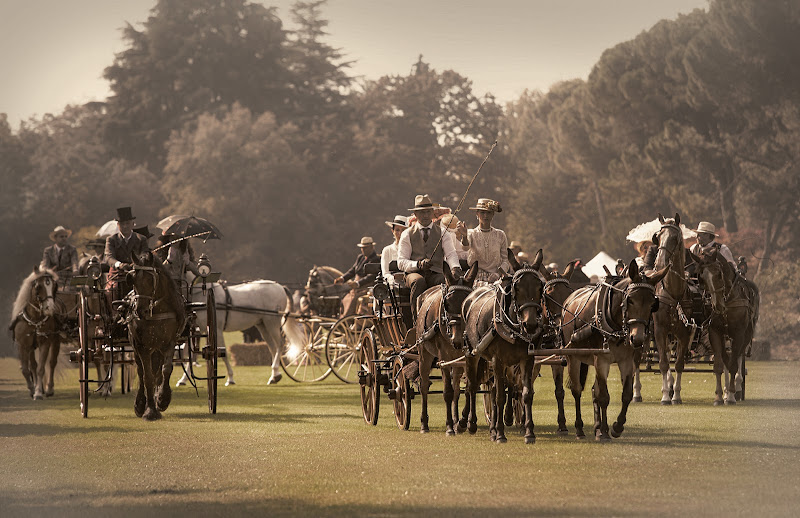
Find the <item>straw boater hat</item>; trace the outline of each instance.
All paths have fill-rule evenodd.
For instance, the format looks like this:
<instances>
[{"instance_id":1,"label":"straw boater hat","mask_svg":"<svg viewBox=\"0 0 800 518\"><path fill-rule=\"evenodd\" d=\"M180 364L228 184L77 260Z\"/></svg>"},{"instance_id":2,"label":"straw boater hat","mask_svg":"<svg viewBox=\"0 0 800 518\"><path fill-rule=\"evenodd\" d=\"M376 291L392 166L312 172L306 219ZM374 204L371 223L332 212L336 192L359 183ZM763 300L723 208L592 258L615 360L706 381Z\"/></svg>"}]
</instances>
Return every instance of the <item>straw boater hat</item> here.
<instances>
[{"instance_id":1,"label":"straw boater hat","mask_svg":"<svg viewBox=\"0 0 800 518\"><path fill-rule=\"evenodd\" d=\"M449 232L455 232L457 226L460 220L453 214L445 214L440 221L441 225L445 227Z\"/></svg>"},{"instance_id":2,"label":"straw boater hat","mask_svg":"<svg viewBox=\"0 0 800 518\"><path fill-rule=\"evenodd\" d=\"M695 229L695 233L704 233L713 235L717 237L720 236L716 233L716 229L715 225L709 222L701 221L698 225L697 229Z\"/></svg>"},{"instance_id":3,"label":"straw boater hat","mask_svg":"<svg viewBox=\"0 0 800 518\"><path fill-rule=\"evenodd\" d=\"M393 221L386 221L385 224L391 228L395 226L400 226L404 228L408 228L408 217L401 215L396 215Z\"/></svg>"},{"instance_id":4,"label":"straw boater hat","mask_svg":"<svg viewBox=\"0 0 800 518\"><path fill-rule=\"evenodd\" d=\"M407 210L413 211L430 209L434 209L435 207L430 198L428 194L422 195L415 195L415 207Z\"/></svg>"},{"instance_id":5,"label":"straw boater hat","mask_svg":"<svg viewBox=\"0 0 800 518\"><path fill-rule=\"evenodd\" d=\"M131 207L122 207L117 209L117 214L116 221L120 222L124 221L128 221L136 219L132 214Z\"/></svg>"},{"instance_id":6,"label":"straw boater hat","mask_svg":"<svg viewBox=\"0 0 800 518\"><path fill-rule=\"evenodd\" d=\"M499 202L486 198L479 198L477 203L475 207L470 207L470 210L478 210L496 212L503 212Z\"/></svg>"},{"instance_id":7,"label":"straw boater hat","mask_svg":"<svg viewBox=\"0 0 800 518\"><path fill-rule=\"evenodd\" d=\"M360 242L356 245L361 248L372 245L374 247L375 243L372 238L373 237L366 236L362 237Z\"/></svg>"},{"instance_id":8,"label":"straw boater hat","mask_svg":"<svg viewBox=\"0 0 800 518\"><path fill-rule=\"evenodd\" d=\"M51 241L55 241L55 236L57 233L64 232L68 235L66 236L69 237L72 235L72 231L68 229L67 230L64 226L58 225L60 226L55 227L53 231L49 234L49 239L50 237Z\"/></svg>"}]
</instances>

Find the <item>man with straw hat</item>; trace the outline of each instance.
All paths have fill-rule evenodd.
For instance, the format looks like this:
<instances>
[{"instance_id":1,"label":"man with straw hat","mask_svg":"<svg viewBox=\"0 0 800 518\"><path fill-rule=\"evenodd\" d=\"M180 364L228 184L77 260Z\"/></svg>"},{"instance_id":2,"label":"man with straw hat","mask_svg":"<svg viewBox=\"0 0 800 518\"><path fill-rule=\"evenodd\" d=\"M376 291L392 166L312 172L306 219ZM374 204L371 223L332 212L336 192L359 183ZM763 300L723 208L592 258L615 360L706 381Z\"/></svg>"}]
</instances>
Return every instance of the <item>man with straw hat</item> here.
<instances>
[{"instance_id":1,"label":"man with straw hat","mask_svg":"<svg viewBox=\"0 0 800 518\"><path fill-rule=\"evenodd\" d=\"M726 245L716 242L715 238L720 236L716 232L716 226L709 222L701 221L698 226L694 231L697 235L697 243L691 246L690 251L698 256L711 254L715 250L719 253L730 263L736 268L737 264L730 250Z\"/></svg>"},{"instance_id":2,"label":"man with straw hat","mask_svg":"<svg viewBox=\"0 0 800 518\"><path fill-rule=\"evenodd\" d=\"M49 235L50 239L54 244L49 246L44 249L42 260L40 264L40 268L44 268L51 269L57 272L62 279L78 273L78 256L77 249L67 242L72 233L72 231L59 224Z\"/></svg>"},{"instance_id":3,"label":"man with straw hat","mask_svg":"<svg viewBox=\"0 0 800 518\"><path fill-rule=\"evenodd\" d=\"M411 305L412 315L416 320L416 302L419 295L432 286L444 283L443 266L445 260L455 275L463 275L453 241L450 233L442 233L441 225L433 221L434 206L428 194L416 195L414 207L407 210L412 211L417 220L414 224L402 233L398 246L398 267L406 273L406 285L411 289Z\"/></svg>"},{"instance_id":4,"label":"man with straw hat","mask_svg":"<svg viewBox=\"0 0 800 518\"><path fill-rule=\"evenodd\" d=\"M394 273L390 269L390 263L397 260L398 256L398 244L403 232L408 226L408 217L401 215L396 215L392 221L386 221L385 223L390 229L394 239L392 243L383 248L381 255L381 270L384 278L388 284L392 285L396 284Z\"/></svg>"},{"instance_id":5,"label":"man with straw hat","mask_svg":"<svg viewBox=\"0 0 800 518\"><path fill-rule=\"evenodd\" d=\"M361 250L352 267L339 277L334 280L334 284L339 284L346 283L351 290L343 299L344 309L343 317L356 313L358 299L361 295L365 294L367 290L374 282L376 278L376 274L365 274L365 265L369 263L379 263L380 259L375 251L374 247L375 243L372 237L364 236L356 246Z\"/></svg>"},{"instance_id":6,"label":"man with straw hat","mask_svg":"<svg viewBox=\"0 0 800 518\"><path fill-rule=\"evenodd\" d=\"M476 217L479 223L478 227L467 231L462 222L459 227L459 235L463 249L469 251L467 262L471 265L477 261L479 266L479 270L476 279L476 285L489 284L499 280L501 276L510 272L510 265L507 254L508 242L506 235L502 230L492 227L491 223L495 214L502 211L500 204L493 200L486 198L479 198L476 206L469 208L476 211Z\"/></svg>"}]
</instances>

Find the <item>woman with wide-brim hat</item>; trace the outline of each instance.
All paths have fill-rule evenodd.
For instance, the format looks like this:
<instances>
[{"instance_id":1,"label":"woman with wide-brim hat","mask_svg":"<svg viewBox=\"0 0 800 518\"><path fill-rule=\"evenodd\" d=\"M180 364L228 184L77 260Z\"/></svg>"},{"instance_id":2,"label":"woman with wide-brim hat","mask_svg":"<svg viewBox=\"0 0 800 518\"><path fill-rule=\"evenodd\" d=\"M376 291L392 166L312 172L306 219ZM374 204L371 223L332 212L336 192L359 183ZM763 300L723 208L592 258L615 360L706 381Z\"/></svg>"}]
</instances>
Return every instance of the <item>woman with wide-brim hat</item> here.
<instances>
[{"instance_id":1,"label":"woman with wide-brim hat","mask_svg":"<svg viewBox=\"0 0 800 518\"><path fill-rule=\"evenodd\" d=\"M490 284L498 280L504 275L510 272L510 265L507 254L508 240L504 231L491 226L495 213L502 212L502 208L498 202L488 198L479 198L477 204L469 209L476 211L476 217L478 221L478 227L467 230L463 222L459 223L457 232L463 249L468 251L467 261L470 266L477 260L479 267L475 285Z\"/></svg>"},{"instance_id":2,"label":"woman with wide-brim hat","mask_svg":"<svg viewBox=\"0 0 800 518\"><path fill-rule=\"evenodd\" d=\"M394 275L396 272L390 271L390 263L397 260L398 254L398 243L403 232L408 226L408 217L401 215L396 215L392 221L386 221L385 224L389 227L394 239L392 243L383 248L381 255L381 269L384 279L391 285L397 284Z\"/></svg>"}]
</instances>

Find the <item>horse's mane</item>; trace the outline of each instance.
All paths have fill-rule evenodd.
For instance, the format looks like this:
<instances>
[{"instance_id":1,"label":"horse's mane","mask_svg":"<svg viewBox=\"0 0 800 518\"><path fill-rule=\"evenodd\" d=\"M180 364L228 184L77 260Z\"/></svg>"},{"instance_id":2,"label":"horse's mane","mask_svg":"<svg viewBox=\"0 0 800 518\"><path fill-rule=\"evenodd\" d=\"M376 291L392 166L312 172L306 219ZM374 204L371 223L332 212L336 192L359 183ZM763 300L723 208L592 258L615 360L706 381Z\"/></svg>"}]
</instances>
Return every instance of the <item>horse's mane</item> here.
<instances>
[{"instance_id":1,"label":"horse's mane","mask_svg":"<svg viewBox=\"0 0 800 518\"><path fill-rule=\"evenodd\" d=\"M317 266L316 269L323 272L328 274L334 277L342 276L342 272L336 268L331 266Z\"/></svg>"},{"instance_id":2,"label":"horse's mane","mask_svg":"<svg viewBox=\"0 0 800 518\"><path fill-rule=\"evenodd\" d=\"M58 275L52 269L38 269L38 271L34 271L25 278L22 283L19 290L15 301L12 307L11 320L13 321L23 310L29 301L30 290L33 283L40 277L47 275L52 276L54 281L58 281Z\"/></svg>"}]
</instances>

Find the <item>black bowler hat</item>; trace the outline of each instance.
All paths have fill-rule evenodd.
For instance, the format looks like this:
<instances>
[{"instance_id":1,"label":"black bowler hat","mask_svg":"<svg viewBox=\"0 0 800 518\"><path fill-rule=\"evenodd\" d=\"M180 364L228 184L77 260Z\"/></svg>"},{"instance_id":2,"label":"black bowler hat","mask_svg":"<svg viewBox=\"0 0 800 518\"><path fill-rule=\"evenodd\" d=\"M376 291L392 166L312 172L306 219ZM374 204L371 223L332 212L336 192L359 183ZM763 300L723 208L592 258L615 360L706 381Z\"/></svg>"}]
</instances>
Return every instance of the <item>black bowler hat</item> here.
<instances>
[{"instance_id":1,"label":"black bowler hat","mask_svg":"<svg viewBox=\"0 0 800 518\"><path fill-rule=\"evenodd\" d=\"M124 221L128 221L136 219L132 214L131 207L122 207L117 209L117 216L116 220L121 222Z\"/></svg>"}]
</instances>

